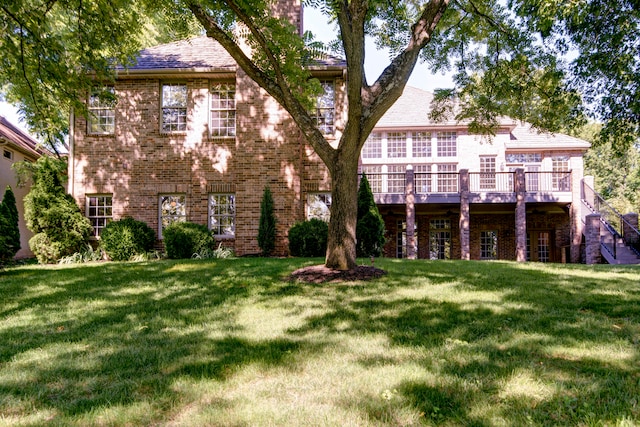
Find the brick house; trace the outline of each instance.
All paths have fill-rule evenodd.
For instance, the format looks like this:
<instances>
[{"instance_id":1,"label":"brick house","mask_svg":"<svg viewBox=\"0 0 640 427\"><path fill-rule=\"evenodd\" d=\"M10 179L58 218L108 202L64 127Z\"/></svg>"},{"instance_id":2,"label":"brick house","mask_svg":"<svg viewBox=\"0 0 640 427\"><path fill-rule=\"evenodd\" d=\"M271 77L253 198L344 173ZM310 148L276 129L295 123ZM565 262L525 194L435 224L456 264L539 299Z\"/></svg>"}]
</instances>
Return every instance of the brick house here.
<instances>
[{"instance_id":1,"label":"brick house","mask_svg":"<svg viewBox=\"0 0 640 427\"><path fill-rule=\"evenodd\" d=\"M88 95L89 120L80 115L73 116L70 139L69 190L94 224L96 238L108 220L129 216L147 222L162 240L162 228L172 221L186 220L208 225L217 239L240 255L259 253L257 234L263 188L268 185L273 193L278 221L276 255L288 255L287 231L295 222L314 216L327 217L331 185L326 168L308 145L287 113L239 69L225 50L205 36L142 50L135 66L120 72L111 90L118 101L112 104L93 94ZM504 118L496 135L491 140L468 133L466 125L454 122L434 123L427 118L431 94L408 86L399 101L383 117L365 145L361 157L361 171L367 174L388 231L385 256L436 259L504 259L580 263L582 234L581 187L583 176L582 157L589 143L566 135L538 133L526 125ZM338 139L344 122L344 90L346 69L343 61L329 59L313 66L311 72L321 80L326 94L319 98L315 112L318 124L329 137Z\"/></svg>"}]
</instances>

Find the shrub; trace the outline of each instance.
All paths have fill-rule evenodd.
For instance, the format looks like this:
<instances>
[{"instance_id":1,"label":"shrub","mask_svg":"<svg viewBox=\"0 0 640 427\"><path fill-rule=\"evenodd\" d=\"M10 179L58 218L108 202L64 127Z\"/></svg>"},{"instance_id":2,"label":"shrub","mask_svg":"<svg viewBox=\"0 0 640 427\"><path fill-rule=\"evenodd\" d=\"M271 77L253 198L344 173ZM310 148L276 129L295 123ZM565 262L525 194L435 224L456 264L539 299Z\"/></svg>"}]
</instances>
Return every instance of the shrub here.
<instances>
[{"instance_id":1,"label":"shrub","mask_svg":"<svg viewBox=\"0 0 640 427\"><path fill-rule=\"evenodd\" d=\"M135 255L143 254L152 249L156 239L154 230L149 227L146 223L130 218L124 218L116 221L109 222L102 231L100 238L100 245L111 260L118 261L124 261L129 260Z\"/></svg>"},{"instance_id":2,"label":"shrub","mask_svg":"<svg viewBox=\"0 0 640 427\"><path fill-rule=\"evenodd\" d=\"M274 211L274 201L269 187L265 187L261 204L261 212L259 220L258 241L258 245L262 251L263 256L268 256L275 250L276 230L276 219Z\"/></svg>"},{"instance_id":3,"label":"shrub","mask_svg":"<svg viewBox=\"0 0 640 427\"><path fill-rule=\"evenodd\" d=\"M214 240L212 235L206 226L199 224L188 222L175 222L163 230L164 243L168 258L176 259L190 258L197 253L212 249L214 244Z\"/></svg>"},{"instance_id":4,"label":"shrub","mask_svg":"<svg viewBox=\"0 0 640 427\"><path fill-rule=\"evenodd\" d=\"M66 193L64 183L66 168L66 161L43 156L35 162L24 167L31 175L33 183L30 191L24 199L25 211L25 218L28 228L35 234L28 243L40 263L48 263L57 261L62 257L82 251L88 243L92 227L88 219L84 217L72 196Z\"/></svg>"},{"instance_id":5,"label":"shrub","mask_svg":"<svg viewBox=\"0 0 640 427\"><path fill-rule=\"evenodd\" d=\"M77 252L71 255L62 258L57 262L60 264L77 264L89 262L101 261L104 257L103 251L100 247L94 250L91 245L87 245L86 249L80 252Z\"/></svg>"},{"instance_id":6,"label":"shrub","mask_svg":"<svg viewBox=\"0 0 640 427\"><path fill-rule=\"evenodd\" d=\"M326 255L328 230L328 226L326 222L315 218L308 221L298 223L291 227L289 231L289 251L292 256L307 257L318 257Z\"/></svg>"},{"instance_id":7,"label":"shrub","mask_svg":"<svg viewBox=\"0 0 640 427\"><path fill-rule=\"evenodd\" d=\"M385 240L385 230L384 221L375 203L371 189L365 174L363 174L358 191L358 207L356 231L357 246L356 246L357 256L381 256Z\"/></svg>"},{"instance_id":8,"label":"shrub","mask_svg":"<svg viewBox=\"0 0 640 427\"><path fill-rule=\"evenodd\" d=\"M20 235L18 222L19 220L15 197L11 187L7 185L0 207L0 260L5 260L12 259L20 248Z\"/></svg>"},{"instance_id":9,"label":"shrub","mask_svg":"<svg viewBox=\"0 0 640 427\"><path fill-rule=\"evenodd\" d=\"M233 249L225 247L220 243L216 249L204 249L199 252L194 253L192 256L193 259L226 259L231 258L235 256Z\"/></svg>"}]
</instances>

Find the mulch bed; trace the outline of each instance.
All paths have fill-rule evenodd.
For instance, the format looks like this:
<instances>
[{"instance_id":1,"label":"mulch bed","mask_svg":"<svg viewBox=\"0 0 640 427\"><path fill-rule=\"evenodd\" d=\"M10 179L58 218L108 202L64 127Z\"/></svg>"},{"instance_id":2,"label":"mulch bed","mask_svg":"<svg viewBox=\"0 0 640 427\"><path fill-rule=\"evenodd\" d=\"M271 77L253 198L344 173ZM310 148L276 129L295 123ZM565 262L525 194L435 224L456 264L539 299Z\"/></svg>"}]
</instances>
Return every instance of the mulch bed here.
<instances>
[{"instance_id":1,"label":"mulch bed","mask_svg":"<svg viewBox=\"0 0 640 427\"><path fill-rule=\"evenodd\" d=\"M316 265L299 269L293 272L290 276L290 281L301 281L307 283L312 283L317 284L330 282L335 283L340 282L365 281L380 277L386 274L386 271L372 266L359 266L350 270L336 270L330 269L323 265Z\"/></svg>"}]
</instances>

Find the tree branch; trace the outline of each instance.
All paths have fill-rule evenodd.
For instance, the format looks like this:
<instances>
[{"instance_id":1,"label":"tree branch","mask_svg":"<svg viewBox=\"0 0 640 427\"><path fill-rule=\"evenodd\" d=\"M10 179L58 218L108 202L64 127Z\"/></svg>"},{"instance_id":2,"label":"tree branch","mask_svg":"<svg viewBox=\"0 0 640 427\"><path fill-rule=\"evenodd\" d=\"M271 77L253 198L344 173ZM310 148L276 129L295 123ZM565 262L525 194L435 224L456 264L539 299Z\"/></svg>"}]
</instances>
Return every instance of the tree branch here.
<instances>
[{"instance_id":1,"label":"tree branch","mask_svg":"<svg viewBox=\"0 0 640 427\"><path fill-rule=\"evenodd\" d=\"M188 1L187 6L205 29L208 36L216 40L234 59L243 71L277 101L287 109L315 151L326 164L331 164L335 151L321 133L305 108L292 94L284 76L279 81L275 81L251 60L239 46L197 2ZM253 31L260 32L255 26Z\"/></svg>"}]
</instances>

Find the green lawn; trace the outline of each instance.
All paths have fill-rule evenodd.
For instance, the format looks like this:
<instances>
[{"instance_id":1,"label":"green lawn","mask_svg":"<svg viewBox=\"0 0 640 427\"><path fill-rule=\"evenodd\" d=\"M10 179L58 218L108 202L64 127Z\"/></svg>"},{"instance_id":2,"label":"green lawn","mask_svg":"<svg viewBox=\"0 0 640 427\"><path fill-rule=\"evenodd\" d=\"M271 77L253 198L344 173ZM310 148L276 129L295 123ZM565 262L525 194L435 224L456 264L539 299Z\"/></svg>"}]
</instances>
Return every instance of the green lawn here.
<instances>
[{"instance_id":1,"label":"green lawn","mask_svg":"<svg viewBox=\"0 0 640 427\"><path fill-rule=\"evenodd\" d=\"M78 266L23 266L0 271L0 425L103 425L342 426L417 425L512 426L534 425L631 426L640 424L640 267L521 264L506 262L376 260L376 265L388 271L388 276L369 282L313 285L288 282L285 277L299 266L317 264L322 260L253 259L91 264Z\"/></svg>"}]
</instances>

